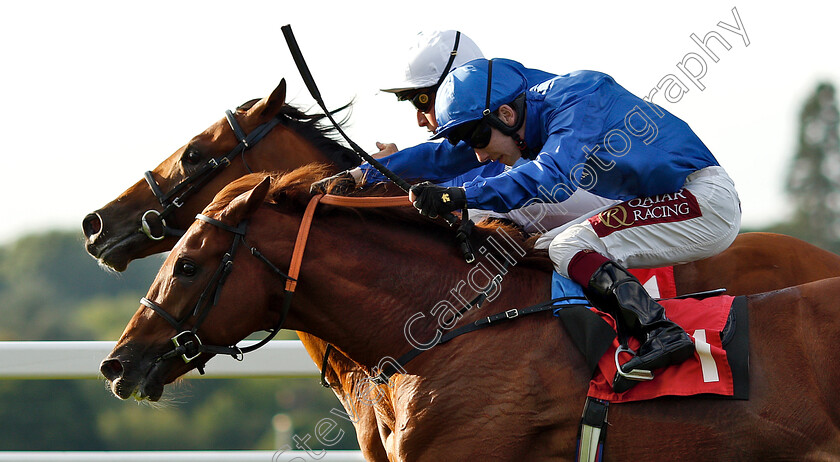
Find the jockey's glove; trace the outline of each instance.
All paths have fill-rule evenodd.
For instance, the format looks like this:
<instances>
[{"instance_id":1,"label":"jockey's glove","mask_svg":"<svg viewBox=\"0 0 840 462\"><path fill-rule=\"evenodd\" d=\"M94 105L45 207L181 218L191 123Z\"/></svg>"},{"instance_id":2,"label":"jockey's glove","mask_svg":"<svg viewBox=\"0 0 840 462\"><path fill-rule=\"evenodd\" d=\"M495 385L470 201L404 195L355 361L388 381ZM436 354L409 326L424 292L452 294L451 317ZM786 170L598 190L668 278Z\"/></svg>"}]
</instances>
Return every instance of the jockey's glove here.
<instances>
[{"instance_id":1,"label":"jockey's glove","mask_svg":"<svg viewBox=\"0 0 840 462\"><path fill-rule=\"evenodd\" d=\"M440 215L445 215L453 211L466 208L466 199L464 187L445 187L436 185L430 182L423 182L411 187L410 191L414 196L413 206L419 210L421 214L430 218L435 218Z\"/></svg>"},{"instance_id":2,"label":"jockey's glove","mask_svg":"<svg viewBox=\"0 0 840 462\"><path fill-rule=\"evenodd\" d=\"M313 183L310 187L310 194L325 194L344 195L354 190L356 186L356 180L348 169L335 175L323 179Z\"/></svg>"}]
</instances>

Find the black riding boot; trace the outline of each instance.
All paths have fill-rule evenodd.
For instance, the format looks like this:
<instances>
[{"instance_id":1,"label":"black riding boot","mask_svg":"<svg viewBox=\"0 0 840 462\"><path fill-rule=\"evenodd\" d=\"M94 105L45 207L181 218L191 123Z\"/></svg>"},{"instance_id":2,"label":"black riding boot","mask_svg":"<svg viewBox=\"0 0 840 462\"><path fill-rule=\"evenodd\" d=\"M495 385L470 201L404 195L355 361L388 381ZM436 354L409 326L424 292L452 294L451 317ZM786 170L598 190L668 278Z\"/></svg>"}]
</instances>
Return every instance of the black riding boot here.
<instances>
[{"instance_id":1,"label":"black riding boot","mask_svg":"<svg viewBox=\"0 0 840 462\"><path fill-rule=\"evenodd\" d=\"M627 333L639 339L642 343L634 357L620 368L623 372L628 373L634 370L651 371L684 361L693 355L694 345L689 335L679 326L665 317L664 308L653 300L638 280L618 264L610 261L603 264L593 274L585 291L586 295L595 306L615 316L619 325L627 329ZM614 390L620 393L633 387L639 381L626 378L617 373L613 385Z\"/></svg>"}]
</instances>

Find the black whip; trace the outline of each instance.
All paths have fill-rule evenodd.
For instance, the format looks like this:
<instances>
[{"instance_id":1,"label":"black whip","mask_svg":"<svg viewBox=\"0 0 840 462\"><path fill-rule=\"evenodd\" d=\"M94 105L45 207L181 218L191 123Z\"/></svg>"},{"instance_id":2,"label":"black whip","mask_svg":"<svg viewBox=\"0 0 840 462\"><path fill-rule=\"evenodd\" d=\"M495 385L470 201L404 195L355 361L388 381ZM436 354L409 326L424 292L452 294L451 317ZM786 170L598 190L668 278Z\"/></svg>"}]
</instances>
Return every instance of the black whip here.
<instances>
[{"instance_id":1,"label":"black whip","mask_svg":"<svg viewBox=\"0 0 840 462\"><path fill-rule=\"evenodd\" d=\"M302 78L310 93L341 135L358 155L408 194L411 185L388 169L377 160L368 154L345 134L339 124L335 121L325 105L311 73L303 57L301 50L297 43L290 25L281 26L281 28L293 58L297 66Z\"/></svg>"},{"instance_id":2,"label":"black whip","mask_svg":"<svg viewBox=\"0 0 840 462\"><path fill-rule=\"evenodd\" d=\"M409 192L411 185L391 171L367 153L358 145L349 138L334 119L324 103L313 77L305 61L290 25L288 24L281 27L284 36L295 63L308 90L312 96L342 137L346 140L349 145L359 156L405 192ZM475 260L467 239L459 238L466 259L470 263ZM442 217L451 225L455 225L457 218L450 213Z\"/></svg>"}]
</instances>

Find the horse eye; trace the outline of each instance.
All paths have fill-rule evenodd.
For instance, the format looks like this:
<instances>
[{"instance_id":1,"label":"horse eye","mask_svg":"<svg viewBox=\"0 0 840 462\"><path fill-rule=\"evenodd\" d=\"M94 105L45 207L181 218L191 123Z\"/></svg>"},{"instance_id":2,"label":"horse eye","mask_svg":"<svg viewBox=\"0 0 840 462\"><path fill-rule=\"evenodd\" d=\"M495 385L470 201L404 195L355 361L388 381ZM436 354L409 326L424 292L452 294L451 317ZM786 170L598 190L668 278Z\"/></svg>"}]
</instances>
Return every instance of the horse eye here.
<instances>
[{"instance_id":1,"label":"horse eye","mask_svg":"<svg viewBox=\"0 0 840 462\"><path fill-rule=\"evenodd\" d=\"M201 160L201 154L197 151L189 147L182 156L182 162L190 164L198 164Z\"/></svg>"},{"instance_id":2,"label":"horse eye","mask_svg":"<svg viewBox=\"0 0 840 462\"><path fill-rule=\"evenodd\" d=\"M175 272L177 275L181 275L189 277L194 276L197 271L197 266L194 262L187 260L179 260L175 266Z\"/></svg>"}]
</instances>

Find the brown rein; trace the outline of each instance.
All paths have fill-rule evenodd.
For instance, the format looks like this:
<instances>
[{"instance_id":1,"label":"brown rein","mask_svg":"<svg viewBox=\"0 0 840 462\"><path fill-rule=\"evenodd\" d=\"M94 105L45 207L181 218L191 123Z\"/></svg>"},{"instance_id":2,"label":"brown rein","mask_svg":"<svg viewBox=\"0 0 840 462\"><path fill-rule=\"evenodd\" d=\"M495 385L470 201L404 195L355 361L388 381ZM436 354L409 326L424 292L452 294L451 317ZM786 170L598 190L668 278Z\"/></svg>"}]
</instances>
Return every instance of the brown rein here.
<instances>
[{"instance_id":1,"label":"brown rein","mask_svg":"<svg viewBox=\"0 0 840 462\"><path fill-rule=\"evenodd\" d=\"M319 194L312 197L305 210L296 239L288 274L291 279L286 280L286 291L294 292L302 263L305 249L315 210L319 203L341 206L361 208L398 207L411 205L407 196L385 197L351 197Z\"/></svg>"},{"instance_id":2,"label":"brown rein","mask_svg":"<svg viewBox=\"0 0 840 462\"><path fill-rule=\"evenodd\" d=\"M286 292L294 293L309 233L314 216L315 209L320 202L329 205L345 206L361 208L392 207L411 206L408 196L382 197L351 197L319 194L312 197L305 210L298 233L290 264L289 273L290 278L286 282ZM321 376L320 381L323 387L331 388L335 386L326 379L326 370L330 353L333 348L332 344L327 344L321 366Z\"/></svg>"}]
</instances>

